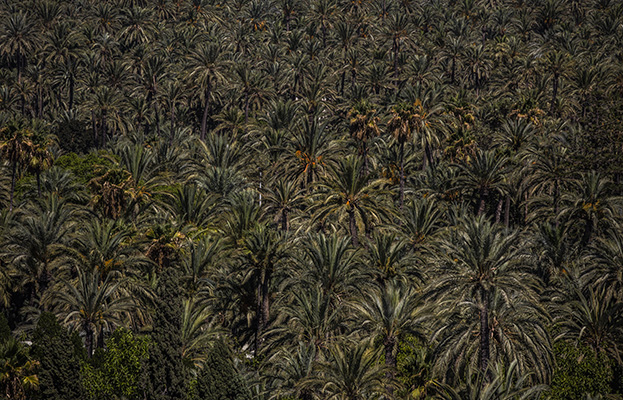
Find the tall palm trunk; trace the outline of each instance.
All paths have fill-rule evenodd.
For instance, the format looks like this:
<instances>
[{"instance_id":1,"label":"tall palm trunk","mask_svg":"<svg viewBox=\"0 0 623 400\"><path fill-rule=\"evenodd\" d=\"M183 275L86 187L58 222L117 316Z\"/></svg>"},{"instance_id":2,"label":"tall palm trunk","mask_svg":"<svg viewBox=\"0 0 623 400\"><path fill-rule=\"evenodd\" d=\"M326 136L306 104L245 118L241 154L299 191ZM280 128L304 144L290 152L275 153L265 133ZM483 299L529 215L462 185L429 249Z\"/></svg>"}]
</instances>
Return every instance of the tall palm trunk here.
<instances>
[{"instance_id":1,"label":"tall palm trunk","mask_svg":"<svg viewBox=\"0 0 623 400\"><path fill-rule=\"evenodd\" d=\"M389 381L392 381L394 377L394 373L396 369L397 361L394 352L397 342L396 336L388 335L384 341L385 364L388 368L386 375ZM385 387L391 399L394 389L392 385L389 384Z\"/></svg>"},{"instance_id":2,"label":"tall palm trunk","mask_svg":"<svg viewBox=\"0 0 623 400\"><path fill-rule=\"evenodd\" d=\"M12 163L11 181L10 196L10 206L9 210L11 211L13 210L14 200L14 194L16 177L17 167L17 162L15 159Z\"/></svg>"},{"instance_id":3,"label":"tall palm trunk","mask_svg":"<svg viewBox=\"0 0 623 400\"><path fill-rule=\"evenodd\" d=\"M405 184L404 163L404 141L401 141L400 144L400 195L399 205L401 210L402 210L404 203L404 188Z\"/></svg>"},{"instance_id":4,"label":"tall palm trunk","mask_svg":"<svg viewBox=\"0 0 623 400\"><path fill-rule=\"evenodd\" d=\"M284 232L289 230L288 219L288 211L285 207L282 211L281 219L282 229Z\"/></svg>"},{"instance_id":5,"label":"tall palm trunk","mask_svg":"<svg viewBox=\"0 0 623 400\"><path fill-rule=\"evenodd\" d=\"M202 141L205 140L207 127L207 121L210 104L211 88L211 79L208 79L208 81L205 94L205 104L202 118L201 127L200 138Z\"/></svg>"},{"instance_id":6,"label":"tall palm trunk","mask_svg":"<svg viewBox=\"0 0 623 400\"><path fill-rule=\"evenodd\" d=\"M349 217L349 225L352 243L354 247L358 247L359 242L358 240L358 236L355 216L354 207L351 203L351 205L348 211Z\"/></svg>"},{"instance_id":7,"label":"tall palm trunk","mask_svg":"<svg viewBox=\"0 0 623 400\"><path fill-rule=\"evenodd\" d=\"M485 210L486 206L486 202L488 195L488 189L486 188L481 188L480 191L478 207L477 212L477 216L479 216L483 214Z\"/></svg>"},{"instance_id":8,"label":"tall palm trunk","mask_svg":"<svg viewBox=\"0 0 623 400\"><path fill-rule=\"evenodd\" d=\"M481 286L480 290L481 294L482 306L480 310L480 342L479 365L480 369L484 372L487 368L490 357L490 345L489 330L488 311L489 307L488 300L488 292Z\"/></svg>"},{"instance_id":9,"label":"tall palm trunk","mask_svg":"<svg viewBox=\"0 0 623 400\"><path fill-rule=\"evenodd\" d=\"M91 358L93 354L93 348L94 334L93 330L88 322L85 322L83 328L85 332L85 345L87 352L88 357Z\"/></svg>"}]
</instances>

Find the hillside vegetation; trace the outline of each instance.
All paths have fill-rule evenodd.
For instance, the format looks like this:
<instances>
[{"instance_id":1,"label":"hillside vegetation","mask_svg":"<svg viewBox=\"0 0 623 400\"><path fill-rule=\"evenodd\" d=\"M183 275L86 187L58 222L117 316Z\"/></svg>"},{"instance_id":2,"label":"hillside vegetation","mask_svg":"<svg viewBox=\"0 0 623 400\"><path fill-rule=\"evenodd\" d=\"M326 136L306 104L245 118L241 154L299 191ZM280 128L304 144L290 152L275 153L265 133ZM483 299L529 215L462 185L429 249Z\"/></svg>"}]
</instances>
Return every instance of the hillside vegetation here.
<instances>
[{"instance_id":1,"label":"hillside vegetation","mask_svg":"<svg viewBox=\"0 0 623 400\"><path fill-rule=\"evenodd\" d=\"M430 399L481 400L622 398L623 377L623 3L615 0L74 0L0 0L0 389L5 399L234 399L299 400Z\"/></svg>"}]
</instances>

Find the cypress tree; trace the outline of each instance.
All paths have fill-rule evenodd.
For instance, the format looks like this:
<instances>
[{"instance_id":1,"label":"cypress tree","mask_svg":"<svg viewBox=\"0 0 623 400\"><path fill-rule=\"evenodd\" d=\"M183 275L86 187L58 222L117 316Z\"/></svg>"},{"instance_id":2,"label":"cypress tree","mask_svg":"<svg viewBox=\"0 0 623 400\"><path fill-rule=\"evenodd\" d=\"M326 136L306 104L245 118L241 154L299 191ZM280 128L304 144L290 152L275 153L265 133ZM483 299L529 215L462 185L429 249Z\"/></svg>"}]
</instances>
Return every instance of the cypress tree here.
<instances>
[{"instance_id":1,"label":"cypress tree","mask_svg":"<svg viewBox=\"0 0 623 400\"><path fill-rule=\"evenodd\" d=\"M235 400L251 400L251 394L244 384L242 378L234 366L232 358L225 344L221 341L217 341L208 354L205 364L197 380L196 392L199 400L220 400L224 399Z\"/></svg>"},{"instance_id":2,"label":"cypress tree","mask_svg":"<svg viewBox=\"0 0 623 400\"><path fill-rule=\"evenodd\" d=\"M80 360L69 332L59 324L55 316L45 311L40 317L33 335L32 357L41 363L37 373L39 381L39 390L33 394L34 398L56 400L84 399L84 394L80 372Z\"/></svg>"},{"instance_id":3,"label":"cypress tree","mask_svg":"<svg viewBox=\"0 0 623 400\"><path fill-rule=\"evenodd\" d=\"M172 400L185 398L186 387L185 370L183 365L182 350L181 327L182 302L179 293L179 272L170 266L164 270L159 279L153 322L153 330L151 334L151 343L149 349L149 357L144 366L143 380L142 385L144 398L152 400Z\"/></svg>"}]
</instances>

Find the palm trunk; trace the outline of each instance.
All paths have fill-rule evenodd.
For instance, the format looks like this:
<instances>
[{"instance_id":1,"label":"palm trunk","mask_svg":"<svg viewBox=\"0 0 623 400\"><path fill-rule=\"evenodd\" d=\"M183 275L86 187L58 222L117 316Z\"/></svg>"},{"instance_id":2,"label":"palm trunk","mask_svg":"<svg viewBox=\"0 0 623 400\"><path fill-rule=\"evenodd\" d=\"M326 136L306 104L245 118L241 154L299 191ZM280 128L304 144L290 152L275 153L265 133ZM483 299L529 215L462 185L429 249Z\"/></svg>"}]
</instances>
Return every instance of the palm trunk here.
<instances>
[{"instance_id":1,"label":"palm trunk","mask_svg":"<svg viewBox=\"0 0 623 400\"><path fill-rule=\"evenodd\" d=\"M488 294L485 289L481 287L480 289L481 293L482 306L480 310L480 343L479 366L482 372L486 371L490 357L490 340L489 335L488 306Z\"/></svg>"},{"instance_id":2,"label":"palm trunk","mask_svg":"<svg viewBox=\"0 0 623 400\"><path fill-rule=\"evenodd\" d=\"M384 341L385 363L388 368L386 376L390 382L393 380L397 362L394 352L395 347L397 342L396 337L392 336L387 336ZM386 390L391 398L393 395L394 390L393 385L389 384L386 386Z\"/></svg>"},{"instance_id":3,"label":"palm trunk","mask_svg":"<svg viewBox=\"0 0 623 400\"><path fill-rule=\"evenodd\" d=\"M510 209L511 201L510 196L507 195L506 197L505 212L505 217L504 215L505 222L505 226L508 227L509 227L510 217Z\"/></svg>"},{"instance_id":4,"label":"palm trunk","mask_svg":"<svg viewBox=\"0 0 623 400\"><path fill-rule=\"evenodd\" d=\"M249 105L250 101L249 96L247 93L245 96L245 124L248 124L249 112Z\"/></svg>"},{"instance_id":5,"label":"palm trunk","mask_svg":"<svg viewBox=\"0 0 623 400\"><path fill-rule=\"evenodd\" d=\"M211 81L209 78L205 94L205 103L204 110L202 118L201 127L200 138L202 141L205 140L207 127L207 121L210 104L211 88Z\"/></svg>"},{"instance_id":6,"label":"palm trunk","mask_svg":"<svg viewBox=\"0 0 623 400\"><path fill-rule=\"evenodd\" d=\"M550 108L550 114L554 115L553 114L555 110L555 107L558 89L558 84L559 74L555 72L553 82L553 90L551 103Z\"/></svg>"},{"instance_id":7,"label":"palm trunk","mask_svg":"<svg viewBox=\"0 0 623 400\"><path fill-rule=\"evenodd\" d=\"M483 214L485 210L486 206L486 201L488 194L488 190L485 188L481 188L480 191L479 202L479 206L477 210L477 216L479 216Z\"/></svg>"},{"instance_id":8,"label":"palm trunk","mask_svg":"<svg viewBox=\"0 0 623 400\"><path fill-rule=\"evenodd\" d=\"M288 223L288 210L284 208L282 211L281 221L282 227L282 229L284 232L289 230Z\"/></svg>"},{"instance_id":9,"label":"palm trunk","mask_svg":"<svg viewBox=\"0 0 623 400\"><path fill-rule=\"evenodd\" d=\"M358 243L359 244L357 231L354 207L355 206L351 205L348 211L349 217L349 224L352 242L352 243L354 247L358 247Z\"/></svg>"},{"instance_id":10,"label":"palm trunk","mask_svg":"<svg viewBox=\"0 0 623 400\"><path fill-rule=\"evenodd\" d=\"M501 219L502 210L503 206L503 200L504 199L500 198L497 205L496 209L495 220L496 223L499 223Z\"/></svg>"},{"instance_id":11,"label":"palm trunk","mask_svg":"<svg viewBox=\"0 0 623 400\"><path fill-rule=\"evenodd\" d=\"M17 165L17 161L14 160L12 164L11 180L10 197L10 209L8 210L12 211L13 210L14 200L14 193L16 177Z\"/></svg>"},{"instance_id":12,"label":"palm trunk","mask_svg":"<svg viewBox=\"0 0 623 400\"><path fill-rule=\"evenodd\" d=\"M401 210L402 210L404 203L404 188L405 184L404 165L404 141L401 141L400 144L400 190L399 197L400 195L399 205Z\"/></svg>"},{"instance_id":13,"label":"palm trunk","mask_svg":"<svg viewBox=\"0 0 623 400\"><path fill-rule=\"evenodd\" d=\"M93 354L93 346L94 334L90 324L86 323L82 325L84 325L85 335L85 345L87 352L88 357L91 358Z\"/></svg>"},{"instance_id":14,"label":"palm trunk","mask_svg":"<svg viewBox=\"0 0 623 400\"><path fill-rule=\"evenodd\" d=\"M97 147L98 143L98 138L96 124L95 112L92 109L91 114L91 122L93 134L93 141L96 147Z\"/></svg>"}]
</instances>

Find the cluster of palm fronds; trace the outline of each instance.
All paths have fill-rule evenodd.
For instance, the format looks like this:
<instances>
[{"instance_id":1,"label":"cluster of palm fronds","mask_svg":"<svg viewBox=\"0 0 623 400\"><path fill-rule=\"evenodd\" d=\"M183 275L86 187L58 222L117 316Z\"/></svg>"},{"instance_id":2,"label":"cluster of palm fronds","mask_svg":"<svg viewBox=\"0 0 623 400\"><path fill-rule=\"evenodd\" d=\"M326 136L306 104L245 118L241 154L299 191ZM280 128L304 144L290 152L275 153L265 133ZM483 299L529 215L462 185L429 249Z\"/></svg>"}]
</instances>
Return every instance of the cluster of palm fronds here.
<instances>
[{"instance_id":1,"label":"cluster of palm fronds","mask_svg":"<svg viewBox=\"0 0 623 400\"><path fill-rule=\"evenodd\" d=\"M187 370L198 374L214 341L223 339L240 359L239 369L256 398L389 398L515 399L557 395L546 387L557 380L556 341L582 346L607 359L612 372L623 369L623 253L621 179L623 87L623 6L617 1L505 1L179 0L54 1L0 2L0 206L0 304L16 334L29 336L42 311L52 311L62 324L80 333L89 357L120 326L149 333L162 274L172 268L180 274L181 350ZM23 391L15 368L0 376L10 398ZM622 391L614 372L609 392Z\"/></svg>"}]
</instances>

